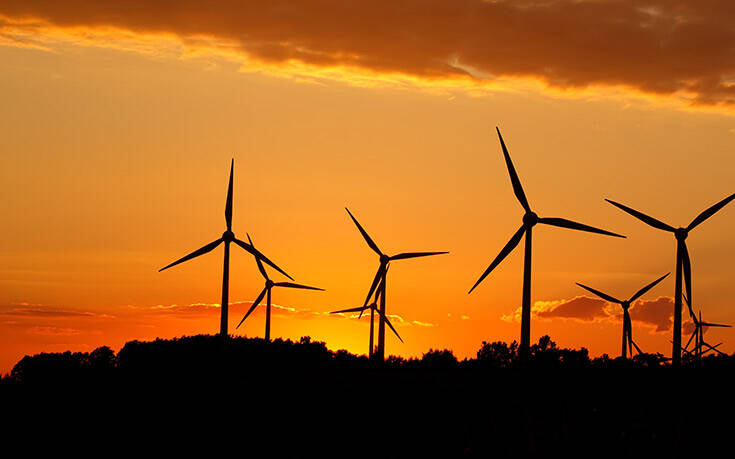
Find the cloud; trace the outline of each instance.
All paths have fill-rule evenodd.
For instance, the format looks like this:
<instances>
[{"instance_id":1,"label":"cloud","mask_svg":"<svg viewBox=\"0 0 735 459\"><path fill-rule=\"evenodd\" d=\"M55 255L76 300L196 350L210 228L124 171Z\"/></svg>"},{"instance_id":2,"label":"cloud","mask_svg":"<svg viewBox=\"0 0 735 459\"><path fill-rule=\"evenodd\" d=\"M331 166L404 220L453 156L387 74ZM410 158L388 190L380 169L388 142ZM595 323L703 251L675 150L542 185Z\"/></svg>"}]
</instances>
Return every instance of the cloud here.
<instances>
[{"instance_id":1,"label":"cloud","mask_svg":"<svg viewBox=\"0 0 735 459\"><path fill-rule=\"evenodd\" d=\"M623 316L620 308L616 305L612 305L601 299L581 296L568 300L536 301L532 307L532 316L543 319L568 319L586 322L605 320L620 322ZM639 300L632 304L629 310L632 321L641 325L653 328L655 333L666 332L672 329L673 323L673 298L661 296L654 300ZM520 322L521 316L521 308L517 308L512 315L501 315L501 320L512 322ZM691 333L693 325L688 320L683 323L683 333Z\"/></svg>"},{"instance_id":2,"label":"cloud","mask_svg":"<svg viewBox=\"0 0 735 459\"><path fill-rule=\"evenodd\" d=\"M411 323L411 324L424 327L434 327L437 325L433 323L423 322L417 320L413 320Z\"/></svg>"},{"instance_id":3,"label":"cloud","mask_svg":"<svg viewBox=\"0 0 735 459\"><path fill-rule=\"evenodd\" d=\"M79 330L71 328L56 327L50 326L35 326L28 329L28 333L37 335L48 336L71 336L79 334L80 332Z\"/></svg>"},{"instance_id":4,"label":"cloud","mask_svg":"<svg viewBox=\"0 0 735 459\"><path fill-rule=\"evenodd\" d=\"M433 323L416 320L408 320L401 316L397 314L385 314L394 326L409 326L413 325L423 327L435 327L439 325ZM348 314L344 313L340 313L338 314L329 314L332 316L346 318L354 320L358 320L360 318L359 313L352 313ZM363 314L362 318L369 317L370 313L369 310ZM377 315L376 318L377 321Z\"/></svg>"},{"instance_id":5,"label":"cloud","mask_svg":"<svg viewBox=\"0 0 735 459\"><path fill-rule=\"evenodd\" d=\"M77 311L61 309L37 304L21 303L17 303L12 305L0 306L0 316L22 317L33 318L57 318L61 319L70 318L81 318L85 317L92 318L113 318L112 316L104 314L100 314L84 311Z\"/></svg>"},{"instance_id":6,"label":"cloud","mask_svg":"<svg viewBox=\"0 0 735 459\"><path fill-rule=\"evenodd\" d=\"M503 87L522 80L537 82L559 94L591 87L622 88L643 94L661 96L699 106L731 107L735 102L735 60L731 59L735 42L735 5L729 0L704 0L696 2L677 0L492 0L374 0L368 1L312 0L214 1L74 0L53 3L43 0L3 0L0 11L0 43L44 49L54 40L126 48L153 54L163 53L162 41L180 48L181 57L217 54L237 61L247 70L286 74L307 80L340 79L356 84L419 83L468 88Z\"/></svg>"},{"instance_id":7,"label":"cloud","mask_svg":"<svg viewBox=\"0 0 735 459\"><path fill-rule=\"evenodd\" d=\"M665 332L671 329L673 325L673 309L674 305L673 298L663 296L653 300L639 300L632 304L629 310L631 318L634 322L638 322L646 325L653 326L655 332Z\"/></svg>"},{"instance_id":8,"label":"cloud","mask_svg":"<svg viewBox=\"0 0 735 459\"><path fill-rule=\"evenodd\" d=\"M582 296L578 296L570 300L550 301L545 302L537 301L531 311L538 317L550 319L555 318L575 319L590 322L602 318L607 318L608 314L605 309L607 302L599 299Z\"/></svg>"}]
</instances>

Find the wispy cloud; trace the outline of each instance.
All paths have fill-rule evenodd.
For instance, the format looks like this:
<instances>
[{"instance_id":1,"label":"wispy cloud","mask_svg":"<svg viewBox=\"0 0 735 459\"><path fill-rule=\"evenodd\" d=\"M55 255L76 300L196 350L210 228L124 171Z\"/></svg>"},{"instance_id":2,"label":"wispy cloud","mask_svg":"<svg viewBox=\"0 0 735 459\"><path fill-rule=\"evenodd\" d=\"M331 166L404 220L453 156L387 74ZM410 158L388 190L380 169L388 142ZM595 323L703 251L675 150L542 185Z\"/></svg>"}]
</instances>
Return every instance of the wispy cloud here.
<instances>
[{"instance_id":1,"label":"wispy cloud","mask_svg":"<svg viewBox=\"0 0 735 459\"><path fill-rule=\"evenodd\" d=\"M13 303L15 304L0 306L0 316L11 316L33 318L99 318L105 319L114 318L113 316L106 314L102 314L85 311L77 311L38 304L22 303Z\"/></svg>"},{"instance_id":2,"label":"wispy cloud","mask_svg":"<svg viewBox=\"0 0 735 459\"><path fill-rule=\"evenodd\" d=\"M39 335L44 336L70 336L77 335L81 332L79 330L72 328L64 327L42 326L35 326L28 329L27 332L31 334Z\"/></svg>"}]
</instances>

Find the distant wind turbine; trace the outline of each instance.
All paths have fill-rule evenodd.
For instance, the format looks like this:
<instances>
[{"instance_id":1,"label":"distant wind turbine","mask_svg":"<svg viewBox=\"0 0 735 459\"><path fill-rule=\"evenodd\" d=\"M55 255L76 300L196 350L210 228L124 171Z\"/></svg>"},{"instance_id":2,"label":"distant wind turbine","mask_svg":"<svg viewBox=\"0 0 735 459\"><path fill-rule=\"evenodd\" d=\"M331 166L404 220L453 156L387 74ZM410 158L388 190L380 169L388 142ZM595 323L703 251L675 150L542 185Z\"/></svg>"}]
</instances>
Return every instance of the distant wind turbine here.
<instances>
[{"instance_id":1,"label":"distant wind turbine","mask_svg":"<svg viewBox=\"0 0 735 459\"><path fill-rule=\"evenodd\" d=\"M622 357L627 358L628 351L632 357L632 348L635 347L639 354L643 353L638 346L633 340L632 335L632 325L629 310L630 305L669 275L670 272L642 288L627 300L623 301L580 283L576 284L597 296L609 302L621 305L623 312L623 327L622 350Z\"/></svg>"},{"instance_id":2,"label":"distant wind turbine","mask_svg":"<svg viewBox=\"0 0 735 459\"><path fill-rule=\"evenodd\" d=\"M265 295L267 296L266 305L265 341L270 341L270 328L271 306L271 291L273 287L281 287L313 290L324 291L324 289L288 282L275 282L270 279L259 257L254 257L256 261L259 270L265 281L265 286L236 328L239 328L245 320L255 309L260 303ZM248 233L248 239L250 244L254 249L254 245Z\"/></svg>"},{"instance_id":3,"label":"distant wind turbine","mask_svg":"<svg viewBox=\"0 0 735 459\"><path fill-rule=\"evenodd\" d=\"M735 193L726 198L702 212L686 227L675 228L643 213L606 198L606 201L647 224L655 228L673 233L677 241L676 270L674 302L674 321L672 359L672 365L680 366L681 356L682 298L682 272L683 274L687 297L692 300L691 283L691 264L686 242L689 232L713 215L735 198Z\"/></svg>"},{"instance_id":4,"label":"distant wind turbine","mask_svg":"<svg viewBox=\"0 0 735 459\"><path fill-rule=\"evenodd\" d=\"M389 320L387 316L383 316L380 310L377 306L377 303L383 291L382 287L383 283L381 280L381 284L376 291L375 296L375 300L369 304L364 306L336 311L330 312L330 314L334 314L354 312L359 312L358 320L366 310L370 309L370 324L369 347L368 357L371 358L374 350L374 316L376 313L382 318L383 318L388 325L400 341L403 343L402 339ZM388 265L386 268L386 275L389 268Z\"/></svg>"},{"instance_id":5,"label":"distant wind turbine","mask_svg":"<svg viewBox=\"0 0 735 459\"><path fill-rule=\"evenodd\" d=\"M720 324L705 322L702 319L701 309L699 312L699 319L696 315L693 310L690 302L687 296L683 297L687 303L691 319L694 323L695 327L693 332L683 349L685 351L689 353L688 348L693 338L695 342L694 344L693 357L698 360L707 352L711 351L723 354L722 352L716 349L721 343L715 346L710 345L704 341L704 327L726 327L730 329L731 325ZM703 351L703 347L708 348Z\"/></svg>"},{"instance_id":6,"label":"distant wind turbine","mask_svg":"<svg viewBox=\"0 0 735 459\"><path fill-rule=\"evenodd\" d=\"M372 295L380 282L380 294L379 323L378 332L378 347L377 352L379 360L384 360L385 352L385 324L387 319L386 312L386 277L388 265L390 261L436 255L450 253L448 252L416 252L402 253L392 256L387 255L382 252L347 208L345 208L370 248L380 256L380 264L373 281L363 306L367 306Z\"/></svg>"},{"instance_id":7,"label":"distant wind turbine","mask_svg":"<svg viewBox=\"0 0 735 459\"><path fill-rule=\"evenodd\" d=\"M294 280L260 252L250 245L236 238L232 230L233 188L234 159L232 159L231 166L225 211L226 226L227 228L221 237L214 241L160 269L159 272L204 254L208 253L224 242L224 256L222 289L221 312L220 335L225 339L228 335L228 307L229 273L230 243L235 243L258 259L266 263L290 279Z\"/></svg>"},{"instance_id":8,"label":"distant wind turbine","mask_svg":"<svg viewBox=\"0 0 735 459\"><path fill-rule=\"evenodd\" d=\"M521 324L521 336L519 350L519 356L522 361L527 361L530 343L531 295L531 252L532 228L538 223L565 228L606 235L624 238L624 236L604 230L565 219L553 217L540 217L532 211L524 192L499 129L496 127L515 196L526 212L523 217L523 223L517 231L470 290L470 294L490 273L519 243L525 233L524 271Z\"/></svg>"}]
</instances>

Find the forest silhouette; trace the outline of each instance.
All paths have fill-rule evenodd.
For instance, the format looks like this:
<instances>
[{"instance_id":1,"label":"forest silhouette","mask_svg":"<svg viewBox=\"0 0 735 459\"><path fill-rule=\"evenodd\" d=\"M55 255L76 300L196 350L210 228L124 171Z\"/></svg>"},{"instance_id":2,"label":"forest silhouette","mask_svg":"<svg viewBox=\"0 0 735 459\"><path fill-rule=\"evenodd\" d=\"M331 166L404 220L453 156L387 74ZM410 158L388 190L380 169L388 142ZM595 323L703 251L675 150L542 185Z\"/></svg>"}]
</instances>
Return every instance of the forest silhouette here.
<instances>
[{"instance_id":1,"label":"forest silhouette","mask_svg":"<svg viewBox=\"0 0 735 459\"><path fill-rule=\"evenodd\" d=\"M197 442L201 448L218 437L241 443L241 451L265 448L275 456L354 455L383 454L389 458L422 453L432 456L499 457L600 452L627 456L702 449L701 439L725 439L730 424L718 424L713 420L729 413L735 404L729 383L735 356L710 354L700 360L684 358L684 367L674 369L662 355L643 354L627 359L604 356L591 359L586 349L561 349L546 335L530 348L528 364L520 363L517 343L482 342L474 358L458 360L449 349L431 349L420 358L387 357L385 361L328 349L324 343L303 337L298 341L235 337L224 342L219 336L200 335L164 340L127 342L117 353L105 346L90 352L45 353L24 357L0 383L0 403L7 418L38 424L33 407L43 406L43 422L59 430L84 428L91 432L126 432L153 441L171 441L170 448L185 450ZM717 403L690 403L693 396L705 393ZM83 424L69 425L69 412Z\"/></svg>"}]
</instances>

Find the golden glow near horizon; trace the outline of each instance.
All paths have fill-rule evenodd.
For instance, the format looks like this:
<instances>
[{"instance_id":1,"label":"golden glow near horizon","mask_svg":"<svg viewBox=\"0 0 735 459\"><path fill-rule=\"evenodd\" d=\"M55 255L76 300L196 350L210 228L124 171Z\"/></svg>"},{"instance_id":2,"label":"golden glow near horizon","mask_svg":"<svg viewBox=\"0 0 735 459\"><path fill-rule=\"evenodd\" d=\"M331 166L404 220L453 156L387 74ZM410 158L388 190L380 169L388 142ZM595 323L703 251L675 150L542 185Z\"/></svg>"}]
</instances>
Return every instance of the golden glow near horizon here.
<instances>
[{"instance_id":1,"label":"golden glow near horizon","mask_svg":"<svg viewBox=\"0 0 735 459\"><path fill-rule=\"evenodd\" d=\"M235 158L233 226L239 236L249 232L263 251L301 283L326 288L326 292L279 291L275 297L271 336L296 339L305 335L360 354L367 352L368 318L329 315L328 311L361 305L377 265L377 256L369 249L343 209L346 204L384 251L449 250L451 254L393 264L388 284L388 312L406 344L387 334L387 353L418 357L430 348L450 348L460 357L473 356L483 340L518 340L523 250L514 251L470 296L467 291L521 223L522 210L514 198L494 129L499 124L532 207L541 215L565 217L627 235L626 241L545 226L534 232L532 341L547 333L563 347L587 347L593 355L619 355L621 329L620 310L595 299L574 284L580 282L622 298L675 267L674 237L646 226L602 201L610 197L676 226L685 225L708 206L732 193L735 123L726 105L687 106L692 99L682 91L667 95L620 83L564 89L527 76L488 81L468 75L426 76L354 65L247 57L221 37L182 40L179 34L98 26L58 25L0 12L0 179L5 186L0 231L0 372L7 372L22 355L44 351L87 350L106 344L118 349L127 340L218 332L222 258L221 249L159 274L157 269L222 234L229 159ZM733 274L735 208L726 207L689 237L696 304L707 321L735 324L729 287ZM668 323L674 286L672 274L631 309L635 340L644 351L670 353ZM263 336L264 314L260 309L238 330L233 329L263 286L254 261L245 253L232 251L230 328L236 335ZM707 331L726 353L735 350L735 336L729 328Z\"/></svg>"}]
</instances>

